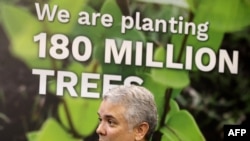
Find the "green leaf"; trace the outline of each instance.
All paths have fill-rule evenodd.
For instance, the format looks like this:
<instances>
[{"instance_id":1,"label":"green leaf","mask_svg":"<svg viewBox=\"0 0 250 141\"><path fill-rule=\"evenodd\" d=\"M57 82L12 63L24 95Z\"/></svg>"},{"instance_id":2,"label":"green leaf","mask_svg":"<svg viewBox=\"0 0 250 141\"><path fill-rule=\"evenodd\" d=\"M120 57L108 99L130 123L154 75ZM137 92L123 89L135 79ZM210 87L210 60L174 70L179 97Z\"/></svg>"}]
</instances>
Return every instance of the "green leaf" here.
<instances>
[{"instance_id":1,"label":"green leaf","mask_svg":"<svg viewBox=\"0 0 250 141\"><path fill-rule=\"evenodd\" d=\"M72 137L72 135L65 131L59 124L55 119L51 118L50 118L46 120L43 125L40 131L39 130L39 134L36 141L79 141L82 139L76 139Z\"/></svg>"},{"instance_id":2,"label":"green leaf","mask_svg":"<svg viewBox=\"0 0 250 141\"><path fill-rule=\"evenodd\" d=\"M163 133L163 137L162 135L161 141L180 141L180 140L176 135L171 129L166 127L162 127L160 130L161 133Z\"/></svg>"},{"instance_id":3,"label":"green leaf","mask_svg":"<svg viewBox=\"0 0 250 141\"><path fill-rule=\"evenodd\" d=\"M163 126L159 131L163 133L162 140L163 141L169 141L167 140L176 141L184 140L187 141L205 141L205 140L196 123L192 115L185 110L180 110L179 106L178 106L177 102L171 99L170 102L170 109L165 120L165 126Z\"/></svg>"},{"instance_id":4,"label":"green leaf","mask_svg":"<svg viewBox=\"0 0 250 141\"><path fill-rule=\"evenodd\" d=\"M34 132L29 132L26 134L28 141L37 141L37 139L39 135L39 131L32 131Z\"/></svg>"},{"instance_id":5,"label":"green leaf","mask_svg":"<svg viewBox=\"0 0 250 141\"><path fill-rule=\"evenodd\" d=\"M165 127L162 128L161 131L166 137L168 134L172 135L176 136L171 138L177 138L178 140L193 141L205 141L205 140L194 119L190 113L185 110L181 110L177 112L173 112L165 124Z\"/></svg>"},{"instance_id":6,"label":"green leaf","mask_svg":"<svg viewBox=\"0 0 250 141\"><path fill-rule=\"evenodd\" d=\"M98 123L98 118L96 113L98 109L100 102L100 100L96 99L92 99L76 98L70 97L66 95L64 99L65 99L67 106L69 110L69 115L71 118L73 125L73 126L78 133L83 136L87 136L94 132ZM59 111L59 116L64 126L65 125L68 128L66 129L70 129L70 125L68 120L67 115L65 108L63 104L60 104L59 106L58 113Z\"/></svg>"},{"instance_id":7,"label":"green leaf","mask_svg":"<svg viewBox=\"0 0 250 141\"><path fill-rule=\"evenodd\" d=\"M212 29L223 32L231 32L240 30L249 25L250 25L250 20L249 16L250 12L250 4L247 2L243 0L230 1L226 0L204 0L200 2L198 10L194 14L199 17L202 21L209 21L210 23L210 29Z\"/></svg>"},{"instance_id":8,"label":"green leaf","mask_svg":"<svg viewBox=\"0 0 250 141\"><path fill-rule=\"evenodd\" d=\"M250 23L250 18L249 20L248 16L250 13L250 5L248 0L229 1L225 0L202 0L204 1L196 0L187 0L187 2L189 6L194 13L194 15L199 16L202 20L203 21L208 20L210 23L210 28L216 31L227 32L231 32L239 30L249 25ZM223 8L220 7L223 5Z\"/></svg>"},{"instance_id":9,"label":"green leaf","mask_svg":"<svg viewBox=\"0 0 250 141\"><path fill-rule=\"evenodd\" d=\"M68 67L64 69L71 72L73 72L79 76L83 73L81 72L84 72L86 68L84 65L79 62L75 61L73 61L67 66Z\"/></svg>"},{"instance_id":10,"label":"green leaf","mask_svg":"<svg viewBox=\"0 0 250 141\"><path fill-rule=\"evenodd\" d=\"M39 65L39 68L47 68L47 69L52 67L52 62L50 58L49 57L45 58L42 59L38 57L39 48L38 44L33 41L33 37L39 33L40 32L42 32L42 24L36 20L34 16L26 9L19 7L11 5L3 4L1 10L2 17L3 21L3 26L11 43L11 53L15 56L23 61L31 68L37 68ZM53 60L54 66L60 67L59 66L61 65L61 61Z\"/></svg>"},{"instance_id":11,"label":"green leaf","mask_svg":"<svg viewBox=\"0 0 250 141\"><path fill-rule=\"evenodd\" d=\"M157 82L169 87L178 88L183 88L187 86L190 82L189 80L189 76L187 72L185 71L178 70L162 69L152 69L152 74L151 74L153 79Z\"/></svg>"},{"instance_id":12,"label":"green leaf","mask_svg":"<svg viewBox=\"0 0 250 141\"><path fill-rule=\"evenodd\" d=\"M104 13L112 15L113 19L114 20L113 25L119 25L121 22L122 13L120 9L120 8L115 0L106 0L104 4L102 5L101 12L102 14L106 14Z\"/></svg>"},{"instance_id":13,"label":"green leaf","mask_svg":"<svg viewBox=\"0 0 250 141\"><path fill-rule=\"evenodd\" d=\"M167 112L167 116L165 120L165 123L167 123L170 118L171 117L175 114L179 112L180 110L179 106L178 106L177 102L172 99L170 99L170 109L168 113Z\"/></svg>"},{"instance_id":14,"label":"green leaf","mask_svg":"<svg viewBox=\"0 0 250 141\"><path fill-rule=\"evenodd\" d=\"M70 117L72 121L74 129L81 135L84 136L90 135L95 129L98 123L98 120L96 112L97 112L100 103L100 99L89 99L81 97L82 84L80 82L82 81L77 81L79 82L75 88L77 92L79 97L70 97L67 91L64 92L64 96L63 98L67 107L65 107L65 105L61 104L59 106L58 110L59 116L63 124L63 125L67 127L67 129L70 129L69 118L68 120L67 114L69 114ZM78 75L78 79L81 80L82 74L82 72L84 72L86 68L82 65L80 63L74 62L69 65L67 69L68 71L73 72ZM70 113L67 113L67 112L66 108L68 108L69 112ZM100 86L98 90L99 92L100 90ZM97 118L92 118L95 117Z\"/></svg>"},{"instance_id":15,"label":"green leaf","mask_svg":"<svg viewBox=\"0 0 250 141\"><path fill-rule=\"evenodd\" d=\"M78 95L78 97L71 97L67 90L66 92L65 90L63 97L62 97L65 103L60 103L58 107L58 114L61 121L64 127L68 130L73 130L73 129L79 134L82 136L87 136L94 132L98 123L98 120L96 112L97 112L100 103L100 99L89 99L81 97L81 93L82 87L81 81L77 81L80 82L74 87ZM81 80L83 71L84 72L86 72L86 68L81 64L77 62L74 62L70 64L66 70L74 73L78 76L78 80ZM49 83L49 88L52 93L56 93L56 81L52 81L54 82ZM98 87L98 90L95 90L100 92L102 87ZM70 122L72 122L72 124L73 128L71 128ZM99 84L99 80L97 83ZM64 104L66 104L66 108L65 106ZM69 116L70 118L67 117Z\"/></svg>"},{"instance_id":16,"label":"green leaf","mask_svg":"<svg viewBox=\"0 0 250 141\"><path fill-rule=\"evenodd\" d=\"M0 11L3 21L3 25L5 32L6 32L11 43L11 53L17 57L21 59L28 65L31 67L35 67L38 63L42 68L44 66L45 68L49 66L49 60L47 59L42 60L38 58L38 48L39 48L33 41L33 36L37 34L42 29L42 25L36 20L30 12L26 9L15 6L4 4L1 7L1 13Z\"/></svg>"},{"instance_id":17,"label":"green leaf","mask_svg":"<svg viewBox=\"0 0 250 141\"><path fill-rule=\"evenodd\" d=\"M184 88L180 88L178 89L173 89L171 96L172 99L173 97L173 99L177 97L179 95L180 95L183 89Z\"/></svg>"},{"instance_id":18,"label":"green leaf","mask_svg":"<svg viewBox=\"0 0 250 141\"><path fill-rule=\"evenodd\" d=\"M183 88L189 84L190 83L189 78L188 72L183 70L178 70L166 68L153 68L151 71L151 76L154 80L155 81L161 84L169 87L178 88ZM165 50L163 47L158 47L155 53L155 60L163 62L165 62L166 55Z\"/></svg>"},{"instance_id":19,"label":"green leaf","mask_svg":"<svg viewBox=\"0 0 250 141\"><path fill-rule=\"evenodd\" d=\"M200 0L186 0L187 4L188 4L189 8L192 12L196 12L198 5Z\"/></svg>"}]
</instances>

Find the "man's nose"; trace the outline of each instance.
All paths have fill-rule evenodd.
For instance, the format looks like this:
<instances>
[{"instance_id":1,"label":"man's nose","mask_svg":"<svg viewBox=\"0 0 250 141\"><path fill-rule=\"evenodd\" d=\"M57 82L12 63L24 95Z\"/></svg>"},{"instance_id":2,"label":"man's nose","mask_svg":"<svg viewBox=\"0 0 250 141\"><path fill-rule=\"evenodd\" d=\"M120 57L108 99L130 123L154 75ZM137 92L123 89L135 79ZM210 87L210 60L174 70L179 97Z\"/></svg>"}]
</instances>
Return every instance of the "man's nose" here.
<instances>
[{"instance_id":1,"label":"man's nose","mask_svg":"<svg viewBox=\"0 0 250 141\"><path fill-rule=\"evenodd\" d=\"M96 133L100 135L105 135L106 134L104 126L105 125L101 122L102 123L99 123L97 130L96 128Z\"/></svg>"}]
</instances>

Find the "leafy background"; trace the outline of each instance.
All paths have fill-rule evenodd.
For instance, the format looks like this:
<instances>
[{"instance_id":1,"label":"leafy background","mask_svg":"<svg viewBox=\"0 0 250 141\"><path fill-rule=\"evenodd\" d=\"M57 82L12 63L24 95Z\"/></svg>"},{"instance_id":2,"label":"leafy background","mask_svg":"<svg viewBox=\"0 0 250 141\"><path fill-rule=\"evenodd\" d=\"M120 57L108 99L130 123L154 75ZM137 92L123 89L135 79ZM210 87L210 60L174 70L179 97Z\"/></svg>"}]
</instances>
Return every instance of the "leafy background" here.
<instances>
[{"instance_id":1,"label":"leafy background","mask_svg":"<svg viewBox=\"0 0 250 141\"><path fill-rule=\"evenodd\" d=\"M97 139L95 129L98 123L96 112L100 103L100 99L72 98L65 92L63 97L55 96L56 79L51 79L46 96L38 95L38 78L31 73L32 68L45 68L49 69L71 71L79 75L83 72L106 74L120 74L124 77L131 75L137 75L143 78L145 82L143 85L152 91L155 95L160 118L157 129L152 139L154 141L167 140L176 141L183 140L187 141L218 140L223 140L223 124L248 124L250 92L249 82L250 32L249 24L250 4L248 0L229 1L223 0L179 0L175 1L167 0L140 0L136 1L108 0L93 1L77 0L73 2L68 0L56 0L36 1L42 3L56 4L60 7L70 10L72 21L76 21L78 12L82 11L106 13L110 13L116 20L113 27L106 29L99 25L92 27L79 25L73 22L64 25L58 22L37 21L33 1L29 0L1 0L0 5L0 107L0 140L13 141L48 141L61 140L74 141L79 140L92 141ZM180 62L185 61L185 45L192 45L196 50L204 46L210 47L215 51L225 49L230 53L234 50L239 50L239 73L235 75L228 72L222 74L218 73L217 68L210 72L200 72L195 69L188 71L149 68L109 64L103 64L104 38L111 38L121 41L125 39L134 41L153 42L157 48L155 52L155 60L163 60L166 42L174 44L178 55L176 59ZM125 34L120 34L120 15L133 15L136 11L140 11L144 17L168 19L172 17L181 15L190 21L201 23L205 21L210 21L209 40L205 42L198 42L194 37L187 35L173 35L164 33L151 33L132 30ZM71 58L59 61L48 58L42 59L37 58L38 45L32 41L33 36L41 32L45 32L51 35L55 33L63 33L72 39L79 35L84 35L90 38L95 44L93 58L86 62L77 62ZM80 92L80 83L76 89ZM100 86L99 91L103 90Z\"/></svg>"}]
</instances>

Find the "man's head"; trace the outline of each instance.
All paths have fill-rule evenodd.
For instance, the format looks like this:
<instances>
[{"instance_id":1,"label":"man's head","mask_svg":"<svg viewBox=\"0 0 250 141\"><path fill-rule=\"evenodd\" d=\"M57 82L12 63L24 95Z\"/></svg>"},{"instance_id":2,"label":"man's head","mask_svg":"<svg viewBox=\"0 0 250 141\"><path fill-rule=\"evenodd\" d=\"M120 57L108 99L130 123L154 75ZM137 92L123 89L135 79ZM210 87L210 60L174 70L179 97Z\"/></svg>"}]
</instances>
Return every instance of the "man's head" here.
<instances>
[{"instance_id":1,"label":"man's head","mask_svg":"<svg viewBox=\"0 0 250 141\"><path fill-rule=\"evenodd\" d=\"M98 111L99 119L100 119L100 123L96 131L99 135L100 141L145 141L149 139L153 132L156 126L157 122L157 111L153 95L146 89L140 86L130 85L132 86L119 86L112 89L103 96L103 100Z\"/></svg>"}]
</instances>

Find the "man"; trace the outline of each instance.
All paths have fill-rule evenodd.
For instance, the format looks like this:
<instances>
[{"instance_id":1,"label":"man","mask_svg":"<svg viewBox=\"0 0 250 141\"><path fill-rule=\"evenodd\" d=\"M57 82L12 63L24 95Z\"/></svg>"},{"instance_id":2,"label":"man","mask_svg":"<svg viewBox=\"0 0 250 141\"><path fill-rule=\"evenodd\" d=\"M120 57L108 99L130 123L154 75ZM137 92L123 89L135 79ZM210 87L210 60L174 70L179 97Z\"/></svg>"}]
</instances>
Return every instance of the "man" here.
<instances>
[{"instance_id":1,"label":"man","mask_svg":"<svg viewBox=\"0 0 250 141\"><path fill-rule=\"evenodd\" d=\"M148 141L153 133L157 123L157 109L155 104L153 95L146 89L141 86L130 85L132 86L119 86L112 89L103 96L103 100L99 108L98 113L99 118L100 122L98 127L96 131L99 136L99 141Z\"/></svg>"}]
</instances>

